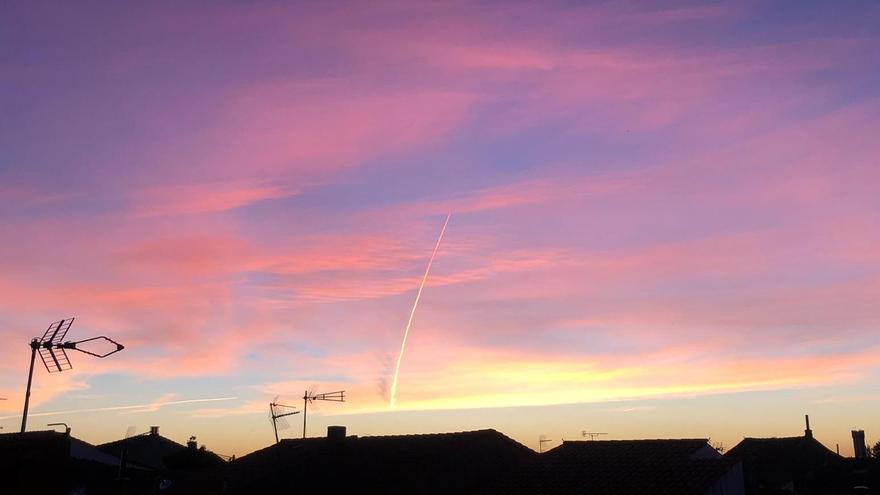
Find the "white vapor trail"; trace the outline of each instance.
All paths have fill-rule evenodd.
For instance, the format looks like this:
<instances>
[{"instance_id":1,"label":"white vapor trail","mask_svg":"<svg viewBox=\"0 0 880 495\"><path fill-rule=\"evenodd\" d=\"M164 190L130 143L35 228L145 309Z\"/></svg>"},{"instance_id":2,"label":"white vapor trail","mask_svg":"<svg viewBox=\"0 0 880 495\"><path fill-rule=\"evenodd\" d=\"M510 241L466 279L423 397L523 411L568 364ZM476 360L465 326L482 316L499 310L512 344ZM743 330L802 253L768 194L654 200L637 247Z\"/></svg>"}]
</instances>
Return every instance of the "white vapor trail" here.
<instances>
[{"instance_id":1,"label":"white vapor trail","mask_svg":"<svg viewBox=\"0 0 880 495\"><path fill-rule=\"evenodd\" d=\"M401 362L404 355L408 336L413 320L415 312L417 307L431 267L442 240L449 221L451 216L451 211L447 215L436 243L428 262L426 269L417 291L415 300L408 319L396 364L390 391L390 405L392 408L396 406L396 398L398 379Z\"/></svg>"},{"instance_id":2,"label":"white vapor trail","mask_svg":"<svg viewBox=\"0 0 880 495\"><path fill-rule=\"evenodd\" d=\"M137 412L154 412L163 407L175 405L235 400L238 397L218 397L216 398L188 399L182 400L165 400L161 399L151 403L143 404L91 408L33 413L29 414L28 417L38 417L51 416L63 414L68 414L92 412L122 411ZM13 416L1 416L0 420L21 417L17 415Z\"/></svg>"}]
</instances>

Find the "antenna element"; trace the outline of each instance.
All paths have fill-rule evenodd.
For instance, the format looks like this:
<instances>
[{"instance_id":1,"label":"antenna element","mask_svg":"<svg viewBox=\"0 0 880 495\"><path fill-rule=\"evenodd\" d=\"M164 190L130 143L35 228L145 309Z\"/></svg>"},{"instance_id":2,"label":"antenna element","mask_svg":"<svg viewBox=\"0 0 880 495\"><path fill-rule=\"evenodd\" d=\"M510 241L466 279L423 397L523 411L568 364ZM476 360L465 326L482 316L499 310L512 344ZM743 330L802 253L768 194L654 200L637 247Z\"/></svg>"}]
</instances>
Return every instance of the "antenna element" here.
<instances>
[{"instance_id":1,"label":"antenna element","mask_svg":"<svg viewBox=\"0 0 880 495\"><path fill-rule=\"evenodd\" d=\"M22 418L21 433L25 433L26 427L35 358L38 352L45 367L49 373L56 373L72 369L72 365L64 349L74 350L100 358L104 358L124 349L123 345L105 336L100 336L78 341L72 341L62 342L75 318L70 318L51 323L41 338L34 338L30 343L31 351L31 357ZM112 346L104 352L96 349L90 350L81 348L77 345L88 342L107 342Z\"/></svg>"},{"instance_id":2,"label":"antenna element","mask_svg":"<svg viewBox=\"0 0 880 495\"><path fill-rule=\"evenodd\" d=\"M282 428L286 428L290 425L282 418L297 414L301 411L295 411L278 413L275 408L285 408L294 409L295 407L277 403L273 401L270 404L270 414L275 434L276 444L280 442L278 435L278 421L281 420L282 424Z\"/></svg>"},{"instance_id":3,"label":"antenna element","mask_svg":"<svg viewBox=\"0 0 880 495\"><path fill-rule=\"evenodd\" d=\"M303 419L303 438L306 438L306 431L307 409L309 403L317 400L322 401L345 402L345 391L338 391L327 393L315 394L308 390L306 390L303 397L304 402Z\"/></svg>"},{"instance_id":4,"label":"antenna element","mask_svg":"<svg viewBox=\"0 0 880 495\"><path fill-rule=\"evenodd\" d=\"M608 435L608 433L602 432L594 432L582 431L581 433L583 438L589 437L592 442L593 439L594 441L597 436L604 435Z\"/></svg>"}]
</instances>

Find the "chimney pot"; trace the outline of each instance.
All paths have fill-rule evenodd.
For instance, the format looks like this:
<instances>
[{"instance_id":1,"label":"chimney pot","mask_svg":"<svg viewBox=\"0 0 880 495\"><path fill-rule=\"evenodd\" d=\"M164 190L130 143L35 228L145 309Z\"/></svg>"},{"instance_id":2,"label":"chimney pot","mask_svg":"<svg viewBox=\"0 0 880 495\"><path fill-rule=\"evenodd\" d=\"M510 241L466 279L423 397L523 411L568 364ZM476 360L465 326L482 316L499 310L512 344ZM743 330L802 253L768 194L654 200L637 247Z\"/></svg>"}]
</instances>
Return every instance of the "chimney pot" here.
<instances>
[{"instance_id":1,"label":"chimney pot","mask_svg":"<svg viewBox=\"0 0 880 495\"><path fill-rule=\"evenodd\" d=\"M813 433L811 429L810 428L809 415L805 415L806 426L805 433L805 437L808 438L813 438Z\"/></svg>"},{"instance_id":2,"label":"chimney pot","mask_svg":"<svg viewBox=\"0 0 880 495\"><path fill-rule=\"evenodd\" d=\"M854 454L855 458L860 459L867 458L867 450L865 440L865 434L863 430L851 430L854 448Z\"/></svg>"},{"instance_id":3,"label":"chimney pot","mask_svg":"<svg viewBox=\"0 0 880 495\"><path fill-rule=\"evenodd\" d=\"M328 426L327 431L327 438L331 440L344 440L346 436L346 426Z\"/></svg>"},{"instance_id":4,"label":"chimney pot","mask_svg":"<svg viewBox=\"0 0 880 495\"><path fill-rule=\"evenodd\" d=\"M159 426L151 426L150 429L150 435L157 436L159 435Z\"/></svg>"}]
</instances>

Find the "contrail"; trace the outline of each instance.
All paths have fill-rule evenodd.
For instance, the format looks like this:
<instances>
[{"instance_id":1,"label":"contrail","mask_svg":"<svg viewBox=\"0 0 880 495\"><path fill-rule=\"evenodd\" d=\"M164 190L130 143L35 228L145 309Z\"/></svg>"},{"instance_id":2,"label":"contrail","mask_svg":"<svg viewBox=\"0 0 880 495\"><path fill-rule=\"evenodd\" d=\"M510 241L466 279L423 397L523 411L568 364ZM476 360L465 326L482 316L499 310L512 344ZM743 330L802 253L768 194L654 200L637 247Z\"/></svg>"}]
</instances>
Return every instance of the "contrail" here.
<instances>
[{"instance_id":1,"label":"contrail","mask_svg":"<svg viewBox=\"0 0 880 495\"><path fill-rule=\"evenodd\" d=\"M145 404L91 408L58 411L42 412L29 414L29 417L38 417L68 414L91 412L124 411L141 412L153 412L165 406L209 402L227 401L237 399L237 397L219 397L215 398L189 399L172 401L168 400L160 400ZM0 420L21 417L17 415L13 416L1 416Z\"/></svg>"},{"instance_id":2,"label":"contrail","mask_svg":"<svg viewBox=\"0 0 880 495\"><path fill-rule=\"evenodd\" d=\"M432 264L440 245L451 216L451 211L447 216L443 225L439 236L427 265L426 270L420 283L416 296L405 330L393 377L390 394L390 405L392 408L396 406L396 396L399 372L402 359L404 355L407 340L417 306L419 302L421 294L426 282Z\"/></svg>"}]
</instances>

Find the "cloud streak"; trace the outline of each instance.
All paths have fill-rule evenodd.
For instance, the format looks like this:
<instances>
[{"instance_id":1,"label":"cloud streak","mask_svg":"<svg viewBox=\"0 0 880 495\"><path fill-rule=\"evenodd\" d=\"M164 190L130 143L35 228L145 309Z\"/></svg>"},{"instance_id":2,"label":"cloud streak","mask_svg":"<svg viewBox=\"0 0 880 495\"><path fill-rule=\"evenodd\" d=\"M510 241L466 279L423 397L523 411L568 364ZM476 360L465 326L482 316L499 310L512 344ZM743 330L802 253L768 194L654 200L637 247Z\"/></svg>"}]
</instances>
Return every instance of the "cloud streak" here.
<instances>
[{"instance_id":1,"label":"cloud streak","mask_svg":"<svg viewBox=\"0 0 880 495\"><path fill-rule=\"evenodd\" d=\"M139 413L157 412L164 407L191 404L237 400L237 397L223 397L192 399L171 400L175 394L168 394L153 402L142 404L75 409L71 410L50 411L42 412L32 412L27 415L30 417L41 417L72 414L89 413L112 412L126 413L130 414ZM13 418L21 416L2 416L0 420Z\"/></svg>"}]
</instances>

